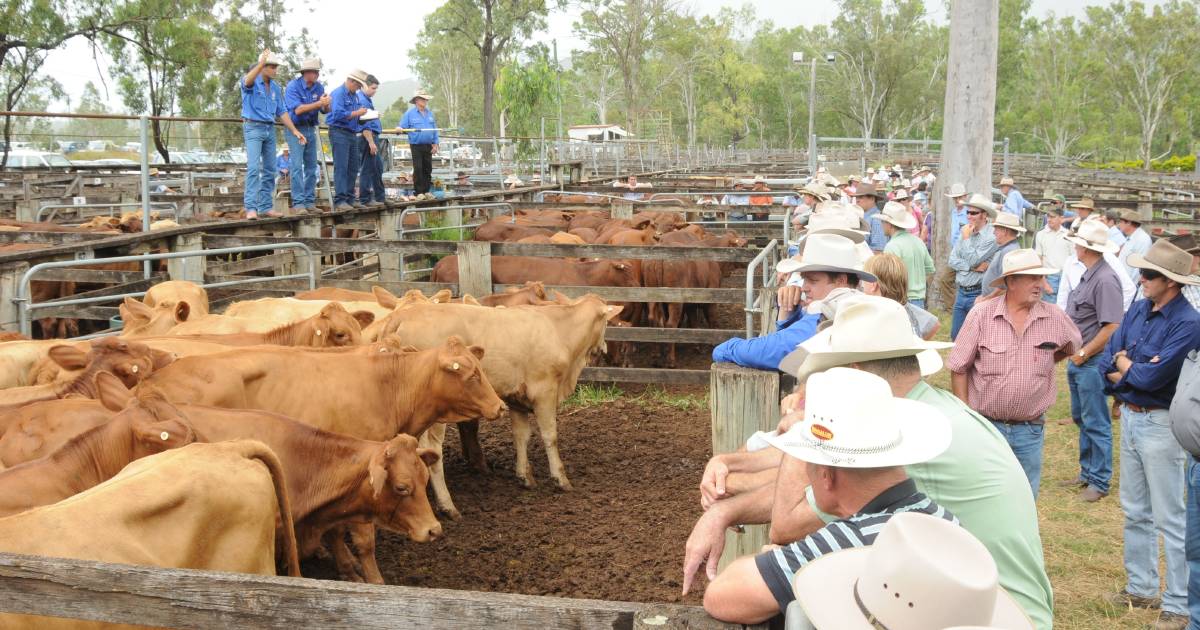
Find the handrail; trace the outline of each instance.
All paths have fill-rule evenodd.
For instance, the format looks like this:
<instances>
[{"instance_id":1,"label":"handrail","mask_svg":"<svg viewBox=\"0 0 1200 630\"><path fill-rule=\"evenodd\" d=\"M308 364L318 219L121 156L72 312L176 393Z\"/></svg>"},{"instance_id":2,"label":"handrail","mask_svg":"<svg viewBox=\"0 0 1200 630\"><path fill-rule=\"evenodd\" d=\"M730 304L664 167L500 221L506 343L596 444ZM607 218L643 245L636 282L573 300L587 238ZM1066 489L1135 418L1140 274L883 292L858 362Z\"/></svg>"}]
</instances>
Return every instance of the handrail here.
<instances>
[{"instance_id":1,"label":"handrail","mask_svg":"<svg viewBox=\"0 0 1200 630\"><path fill-rule=\"evenodd\" d=\"M104 265L116 263L135 262L146 263L157 260L266 251L282 249L298 249L307 253L309 273L227 281L200 285L205 288L219 288L254 283L308 278L310 291L317 286L317 268L315 254L310 247L300 242L285 243L168 253L125 256L108 258L45 262L34 265L23 274L18 284L16 297L12 298L17 307L20 333L31 337L30 312L38 309L106 302L145 295L147 291L133 292L124 294L35 303L31 303L31 280L35 274L46 269Z\"/></svg>"},{"instance_id":2,"label":"handrail","mask_svg":"<svg viewBox=\"0 0 1200 630\"><path fill-rule=\"evenodd\" d=\"M123 207L134 207L141 208L143 204L140 202L122 202L118 203L100 203L78 204L49 204L41 206L35 214L35 222L42 222L43 211L47 209L54 209L47 221L53 221L58 214L57 210L76 208L101 208L106 207L112 209ZM178 218L178 206L177 202L169 201L152 202L149 203L152 208L155 206L170 207L176 219ZM110 210L110 216L114 215Z\"/></svg>"},{"instance_id":3,"label":"handrail","mask_svg":"<svg viewBox=\"0 0 1200 630\"><path fill-rule=\"evenodd\" d=\"M763 286L769 286L768 271L764 263L769 256L778 248L779 244L778 240L772 239L755 258L748 263L746 275L746 302L745 309L746 339L754 337L754 330L753 326L754 314L762 312L768 305L754 306L755 295L754 288L755 269L763 264Z\"/></svg>"}]
</instances>

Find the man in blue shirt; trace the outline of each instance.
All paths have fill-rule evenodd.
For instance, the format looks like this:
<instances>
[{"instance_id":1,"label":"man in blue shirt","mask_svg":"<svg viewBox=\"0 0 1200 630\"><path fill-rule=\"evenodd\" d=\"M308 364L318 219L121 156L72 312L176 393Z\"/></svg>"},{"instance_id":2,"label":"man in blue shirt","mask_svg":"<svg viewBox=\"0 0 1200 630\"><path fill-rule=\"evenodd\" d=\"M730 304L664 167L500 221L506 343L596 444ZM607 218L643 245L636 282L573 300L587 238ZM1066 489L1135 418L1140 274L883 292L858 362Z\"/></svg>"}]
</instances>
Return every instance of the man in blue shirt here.
<instances>
[{"instance_id":1,"label":"man in blue shirt","mask_svg":"<svg viewBox=\"0 0 1200 630\"><path fill-rule=\"evenodd\" d=\"M421 89L409 100L412 105L403 116L400 123L401 128L407 130L413 166L414 193L420 195L429 192L432 181L432 156L438 152L439 136L433 113L427 107L428 101L433 97Z\"/></svg>"},{"instance_id":2,"label":"man in blue shirt","mask_svg":"<svg viewBox=\"0 0 1200 630\"><path fill-rule=\"evenodd\" d=\"M386 193L383 181L383 155L380 150L379 143L382 128L378 113L375 109L372 99L379 85L379 80L373 75L368 75L364 88L358 92L361 104L369 110L364 116L360 118L363 127L360 148L361 168L358 189L358 203L368 208L380 208L385 206Z\"/></svg>"},{"instance_id":3,"label":"man in blue shirt","mask_svg":"<svg viewBox=\"0 0 1200 630\"><path fill-rule=\"evenodd\" d=\"M273 211L273 198L276 174L276 139L273 121L279 120L297 140L302 145L307 141L295 127L284 106L283 90L275 79L281 60L267 49L260 54L257 64L243 77L241 84L243 132L246 147L247 163L244 197L244 211L247 219L257 219L260 212L272 217L281 215Z\"/></svg>"},{"instance_id":4,"label":"man in blue shirt","mask_svg":"<svg viewBox=\"0 0 1200 630\"><path fill-rule=\"evenodd\" d=\"M999 188L1005 199L1002 207L1002 211L1015 215L1023 222L1026 209L1036 209L1035 205L1027 201L1019 190L1015 188L1013 179L1009 177L1005 177L1000 180Z\"/></svg>"},{"instance_id":5,"label":"man in blue shirt","mask_svg":"<svg viewBox=\"0 0 1200 630\"><path fill-rule=\"evenodd\" d=\"M886 195L870 183L863 183L856 188L853 195L855 203L864 211L863 218L868 224L870 231L866 239L867 244L873 252L877 254L883 251L888 241L887 237L883 230L879 216L880 210L877 204L880 199L886 199Z\"/></svg>"},{"instance_id":6,"label":"man in blue shirt","mask_svg":"<svg viewBox=\"0 0 1200 630\"><path fill-rule=\"evenodd\" d=\"M367 108L362 106L357 93L366 83L367 75L363 70L355 69L350 72L342 86L334 89L330 95L331 103L331 111L326 117L332 149L334 168L334 211L342 211L366 208L355 201L354 187L361 165L361 154L359 143L362 132L362 127L359 117L367 112Z\"/></svg>"},{"instance_id":7,"label":"man in blue shirt","mask_svg":"<svg viewBox=\"0 0 1200 630\"><path fill-rule=\"evenodd\" d=\"M290 161L289 148L285 146L281 154L278 156L276 164L276 169L279 179L282 180L289 177L290 173Z\"/></svg>"},{"instance_id":8,"label":"man in blue shirt","mask_svg":"<svg viewBox=\"0 0 1200 630\"><path fill-rule=\"evenodd\" d=\"M1170 429L1169 410L1184 361L1189 353L1200 347L1200 317L1181 294L1182 285L1196 285L1200 280L1190 274L1192 256L1165 239L1158 240L1145 255L1131 254L1128 263L1141 270L1140 284L1145 298L1134 303L1106 345L1097 369L1106 376L1105 391L1114 395L1121 404L1120 500L1124 516L1124 563L1127 576L1127 587L1112 600L1127 606L1152 607L1159 604L1158 535L1163 536L1166 562L1166 590L1161 597L1161 620L1168 620L1181 629L1187 620L1188 568L1185 553L1186 507L1184 499L1187 456Z\"/></svg>"},{"instance_id":9,"label":"man in blue shirt","mask_svg":"<svg viewBox=\"0 0 1200 630\"><path fill-rule=\"evenodd\" d=\"M319 113L329 113L331 101L322 83L318 81L321 64L318 58L309 58L302 62L299 76L288 83L284 95L285 106L293 123L307 141L303 144L289 136L288 145L297 162L291 170L291 211L296 214L316 212L315 192L321 166L318 162L318 137Z\"/></svg>"}]
</instances>

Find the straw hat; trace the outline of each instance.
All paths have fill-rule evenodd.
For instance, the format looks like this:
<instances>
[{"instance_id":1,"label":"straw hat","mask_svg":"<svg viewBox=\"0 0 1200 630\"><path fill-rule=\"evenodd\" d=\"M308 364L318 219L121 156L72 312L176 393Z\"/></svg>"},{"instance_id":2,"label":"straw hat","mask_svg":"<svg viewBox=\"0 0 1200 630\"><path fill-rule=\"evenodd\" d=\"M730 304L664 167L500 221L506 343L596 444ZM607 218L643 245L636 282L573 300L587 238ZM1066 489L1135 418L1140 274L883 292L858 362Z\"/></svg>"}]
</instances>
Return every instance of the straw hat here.
<instances>
[{"instance_id":1,"label":"straw hat","mask_svg":"<svg viewBox=\"0 0 1200 630\"><path fill-rule=\"evenodd\" d=\"M856 174L852 174L847 177L847 182L852 184L856 182L862 182L862 177Z\"/></svg>"},{"instance_id":2,"label":"straw hat","mask_svg":"<svg viewBox=\"0 0 1200 630\"><path fill-rule=\"evenodd\" d=\"M1000 212L994 219L993 226L1005 228L1018 233L1018 234L1027 232L1027 229L1020 224L1020 220L1016 215L1006 212Z\"/></svg>"},{"instance_id":3,"label":"straw hat","mask_svg":"<svg viewBox=\"0 0 1200 630\"><path fill-rule=\"evenodd\" d=\"M960 183L954 183L944 195L947 197L954 198L962 197L967 195L967 193L964 185Z\"/></svg>"},{"instance_id":4,"label":"straw hat","mask_svg":"<svg viewBox=\"0 0 1200 630\"><path fill-rule=\"evenodd\" d=\"M1068 208L1077 209L1086 209L1091 211L1095 211L1095 205L1094 201L1090 198L1084 197L1080 201L1073 203L1069 204Z\"/></svg>"},{"instance_id":5,"label":"straw hat","mask_svg":"<svg viewBox=\"0 0 1200 630\"><path fill-rule=\"evenodd\" d=\"M863 265L855 249L855 243L848 237L836 234L822 233L811 233L805 240L804 251L800 254L799 259L789 258L780 261L776 267L777 271L784 274L804 271L855 274L862 280L873 282L877 281L875 276L863 270ZM814 217L819 216L814 214L810 219L810 225Z\"/></svg>"},{"instance_id":6,"label":"straw hat","mask_svg":"<svg viewBox=\"0 0 1200 630\"><path fill-rule=\"evenodd\" d=\"M819 204L820 211L816 210L809 215L806 231L807 235L822 234L835 234L849 239L856 244L864 242L868 231L862 229L862 222L854 213L838 206L845 204Z\"/></svg>"},{"instance_id":7,"label":"straw hat","mask_svg":"<svg viewBox=\"0 0 1200 630\"><path fill-rule=\"evenodd\" d=\"M765 183L765 178L760 174L753 176L752 183Z\"/></svg>"},{"instance_id":8,"label":"straw hat","mask_svg":"<svg viewBox=\"0 0 1200 630\"><path fill-rule=\"evenodd\" d=\"M911 229L917 225L916 219L908 209L896 201L889 201L884 206L879 217L882 220L904 230Z\"/></svg>"},{"instance_id":9,"label":"straw hat","mask_svg":"<svg viewBox=\"0 0 1200 630\"><path fill-rule=\"evenodd\" d=\"M896 189L893 195L893 201L900 201L909 199L909 195L906 187L901 187Z\"/></svg>"},{"instance_id":10,"label":"straw hat","mask_svg":"<svg viewBox=\"0 0 1200 630\"><path fill-rule=\"evenodd\" d=\"M515 174L511 174L507 176L503 182L503 184L513 184L520 185L524 183L520 180Z\"/></svg>"},{"instance_id":11,"label":"straw hat","mask_svg":"<svg viewBox=\"0 0 1200 630\"><path fill-rule=\"evenodd\" d=\"M1090 250L1102 253L1115 253L1120 250L1117 244L1108 242L1108 227L1100 220L1084 220L1080 224L1075 234L1066 236L1066 240Z\"/></svg>"},{"instance_id":12,"label":"straw hat","mask_svg":"<svg viewBox=\"0 0 1200 630\"><path fill-rule=\"evenodd\" d=\"M882 192L878 191L875 185L869 182L867 183L863 183L856 187L855 192L849 196L856 197L854 198L868 196L878 198L883 196Z\"/></svg>"},{"instance_id":13,"label":"straw hat","mask_svg":"<svg viewBox=\"0 0 1200 630\"><path fill-rule=\"evenodd\" d=\"M1139 225L1141 225L1145 220L1141 213L1136 210L1127 208L1119 209L1118 219L1126 221Z\"/></svg>"},{"instance_id":14,"label":"straw hat","mask_svg":"<svg viewBox=\"0 0 1200 630\"><path fill-rule=\"evenodd\" d=\"M1002 177L999 182L998 186L1014 186L1014 180L1010 177Z\"/></svg>"},{"instance_id":15,"label":"straw hat","mask_svg":"<svg viewBox=\"0 0 1200 630\"><path fill-rule=\"evenodd\" d=\"M1178 234L1165 237L1172 243L1191 254L1196 255L1200 255L1200 245L1193 234L1188 233L1186 234Z\"/></svg>"},{"instance_id":16,"label":"straw hat","mask_svg":"<svg viewBox=\"0 0 1200 630\"><path fill-rule=\"evenodd\" d=\"M989 217L995 219L998 213L998 208L992 201L982 194L976 193L972 193L964 205L980 209L986 211Z\"/></svg>"},{"instance_id":17,"label":"straw hat","mask_svg":"<svg viewBox=\"0 0 1200 630\"><path fill-rule=\"evenodd\" d=\"M348 74L348 78L358 83L361 87L366 85L367 81L367 73L360 69L353 69Z\"/></svg>"},{"instance_id":18,"label":"straw hat","mask_svg":"<svg viewBox=\"0 0 1200 630\"><path fill-rule=\"evenodd\" d=\"M321 59L314 57L310 58L307 58L303 60L298 71L300 73L308 71L315 71L319 72L321 69Z\"/></svg>"},{"instance_id":19,"label":"straw hat","mask_svg":"<svg viewBox=\"0 0 1200 630\"><path fill-rule=\"evenodd\" d=\"M267 57L263 63L263 65L270 65L279 66L283 63L281 58L275 53L271 52Z\"/></svg>"},{"instance_id":20,"label":"straw hat","mask_svg":"<svg viewBox=\"0 0 1200 630\"><path fill-rule=\"evenodd\" d=\"M866 171L866 175L871 176L875 175L875 170L873 167L869 167Z\"/></svg>"},{"instance_id":21,"label":"straw hat","mask_svg":"<svg viewBox=\"0 0 1200 630\"><path fill-rule=\"evenodd\" d=\"M809 194L821 201L829 200L830 196L828 189L821 182L812 181L802 186L798 186L793 189L802 194Z\"/></svg>"},{"instance_id":22,"label":"straw hat","mask_svg":"<svg viewBox=\"0 0 1200 630\"><path fill-rule=\"evenodd\" d=\"M1041 257L1032 249L1016 249L1005 254L1002 260L1002 274L991 283L992 287L999 288L1004 286L1004 279L1010 276L1019 275L1038 275L1045 276L1059 273L1062 270L1046 267Z\"/></svg>"},{"instance_id":23,"label":"straw hat","mask_svg":"<svg viewBox=\"0 0 1200 630\"><path fill-rule=\"evenodd\" d=\"M908 630L970 626L1024 630L1032 630L1033 625L1016 600L999 585L998 568L987 548L964 528L942 518L915 512L903 512L889 519L870 546L843 550L821 556L799 571L793 583L796 598L813 627L849 630Z\"/></svg>"},{"instance_id":24,"label":"straw hat","mask_svg":"<svg viewBox=\"0 0 1200 630\"><path fill-rule=\"evenodd\" d=\"M1189 285L1200 285L1200 277L1190 275L1192 264L1192 255L1165 238L1156 240L1144 256L1137 253L1130 254L1127 259L1127 265L1137 268L1156 271L1177 282Z\"/></svg>"},{"instance_id":25,"label":"straw hat","mask_svg":"<svg viewBox=\"0 0 1200 630\"><path fill-rule=\"evenodd\" d=\"M409 100L410 104L415 102L416 99L422 99L427 101L433 98L426 90L422 89L417 89L414 95Z\"/></svg>"},{"instance_id":26,"label":"straw hat","mask_svg":"<svg viewBox=\"0 0 1200 630\"><path fill-rule=\"evenodd\" d=\"M893 300L877 296L859 295L841 302L831 325L801 344L781 361L778 370L794 374L802 383L808 376L836 367L864 361L916 355L923 377L939 372L943 365L937 350L953 347L953 343L926 341L915 334L905 306Z\"/></svg>"}]
</instances>

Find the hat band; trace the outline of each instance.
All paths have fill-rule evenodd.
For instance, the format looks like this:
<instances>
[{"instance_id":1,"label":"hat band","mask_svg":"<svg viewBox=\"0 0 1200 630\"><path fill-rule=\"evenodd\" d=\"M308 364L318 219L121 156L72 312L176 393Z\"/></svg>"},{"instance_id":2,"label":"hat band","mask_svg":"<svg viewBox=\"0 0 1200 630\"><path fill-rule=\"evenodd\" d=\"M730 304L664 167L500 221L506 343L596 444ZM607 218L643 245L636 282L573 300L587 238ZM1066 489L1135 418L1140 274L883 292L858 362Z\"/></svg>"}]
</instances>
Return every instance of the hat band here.
<instances>
[{"instance_id":1,"label":"hat band","mask_svg":"<svg viewBox=\"0 0 1200 630\"><path fill-rule=\"evenodd\" d=\"M1023 267L1006 271L1001 275L1007 276L1010 275L1018 275L1022 273L1020 272L1041 268L1042 264L1036 264Z\"/></svg>"},{"instance_id":2,"label":"hat band","mask_svg":"<svg viewBox=\"0 0 1200 630\"><path fill-rule=\"evenodd\" d=\"M889 630L889 628L876 617L863 602L859 592L859 582L856 578L853 588L853 592L855 603L864 617L866 622L872 626L876 630Z\"/></svg>"},{"instance_id":3,"label":"hat band","mask_svg":"<svg viewBox=\"0 0 1200 630\"><path fill-rule=\"evenodd\" d=\"M843 447L830 444L826 441L814 439L802 434L801 438L803 445L820 451L830 456L830 460L835 464L846 462L851 464L854 460L854 456L863 455L870 455L888 452L899 446L902 440L902 435L898 435L891 441L887 443L868 447ZM839 454L847 457L841 458L831 454Z\"/></svg>"}]
</instances>

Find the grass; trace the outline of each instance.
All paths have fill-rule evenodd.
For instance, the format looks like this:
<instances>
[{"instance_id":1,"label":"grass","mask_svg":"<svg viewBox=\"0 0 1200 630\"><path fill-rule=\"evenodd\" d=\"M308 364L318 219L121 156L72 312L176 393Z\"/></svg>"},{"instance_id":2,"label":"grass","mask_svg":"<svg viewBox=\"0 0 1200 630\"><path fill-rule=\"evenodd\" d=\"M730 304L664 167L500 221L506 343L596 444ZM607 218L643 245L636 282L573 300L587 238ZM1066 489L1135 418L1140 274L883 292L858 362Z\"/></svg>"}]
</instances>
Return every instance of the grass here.
<instances>
[{"instance_id":1,"label":"grass","mask_svg":"<svg viewBox=\"0 0 1200 630\"><path fill-rule=\"evenodd\" d=\"M73 160L88 161L102 159L128 159L136 161L140 158L137 152L115 150L95 151L81 150L68 155L69 159Z\"/></svg>"},{"instance_id":2,"label":"grass","mask_svg":"<svg viewBox=\"0 0 1200 630\"><path fill-rule=\"evenodd\" d=\"M571 408L584 408L609 403L619 399L623 399L643 407L655 407L666 406L685 411L707 411L708 405L707 396L669 392L661 387L648 387L642 393L635 396L628 396L620 387L610 384L598 384L585 383L578 385L574 393L562 405Z\"/></svg>"},{"instance_id":3,"label":"grass","mask_svg":"<svg viewBox=\"0 0 1200 630\"><path fill-rule=\"evenodd\" d=\"M624 393L619 387L609 384L594 385L590 383L584 383L577 386L576 390L568 399L563 402L563 406L573 408L584 408L612 402L623 397Z\"/></svg>"}]
</instances>

